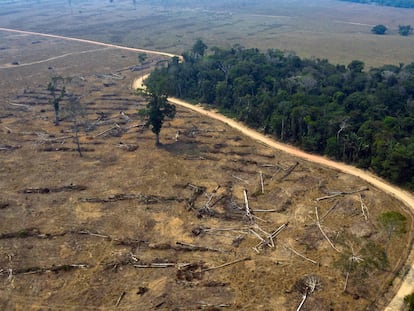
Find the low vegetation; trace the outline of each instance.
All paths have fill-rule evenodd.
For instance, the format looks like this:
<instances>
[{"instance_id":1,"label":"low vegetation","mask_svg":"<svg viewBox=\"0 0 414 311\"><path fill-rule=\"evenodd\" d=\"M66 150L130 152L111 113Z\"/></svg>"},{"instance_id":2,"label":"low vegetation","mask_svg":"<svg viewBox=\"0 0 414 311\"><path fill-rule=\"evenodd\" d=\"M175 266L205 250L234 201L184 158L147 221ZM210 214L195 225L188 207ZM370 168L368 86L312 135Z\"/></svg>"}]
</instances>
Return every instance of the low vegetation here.
<instances>
[{"instance_id":1,"label":"low vegetation","mask_svg":"<svg viewBox=\"0 0 414 311\"><path fill-rule=\"evenodd\" d=\"M407 36L411 33L413 29L412 29L411 25L399 25L399 29L398 30L399 34L403 36Z\"/></svg>"},{"instance_id":2,"label":"low vegetation","mask_svg":"<svg viewBox=\"0 0 414 311\"><path fill-rule=\"evenodd\" d=\"M406 8L414 8L414 4L412 0L341 0L339 1L344 1L360 3L367 4L375 4L384 6L388 6Z\"/></svg>"},{"instance_id":3,"label":"low vegetation","mask_svg":"<svg viewBox=\"0 0 414 311\"><path fill-rule=\"evenodd\" d=\"M414 293L410 293L412 294L406 296L404 299L404 301L406 305L405 311L414 311Z\"/></svg>"},{"instance_id":4,"label":"low vegetation","mask_svg":"<svg viewBox=\"0 0 414 311\"><path fill-rule=\"evenodd\" d=\"M381 24L374 26L371 30L372 33L376 34L381 35L385 34L388 29L387 28L387 27Z\"/></svg>"},{"instance_id":5,"label":"low vegetation","mask_svg":"<svg viewBox=\"0 0 414 311\"><path fill-rule=\"evenodd\" d=\"M365 70L363 62L354 60L348 66L334 65L323 59L302 59L294 54L275 50L262 51L235 46L229 49L213 48L205 56L201 56L193 49L183 54L185 62L180 63L177 59L173 59L166 68L155 70L146 84L164 88L168 95L205 103L222 111L284 142L292 143L308 151L327 155L338 160L354 164L360 167L374 170L377 174L405 187L414 188L414 91L414 64L396 66L390 65Z\"/></svg>"}]
</instances>

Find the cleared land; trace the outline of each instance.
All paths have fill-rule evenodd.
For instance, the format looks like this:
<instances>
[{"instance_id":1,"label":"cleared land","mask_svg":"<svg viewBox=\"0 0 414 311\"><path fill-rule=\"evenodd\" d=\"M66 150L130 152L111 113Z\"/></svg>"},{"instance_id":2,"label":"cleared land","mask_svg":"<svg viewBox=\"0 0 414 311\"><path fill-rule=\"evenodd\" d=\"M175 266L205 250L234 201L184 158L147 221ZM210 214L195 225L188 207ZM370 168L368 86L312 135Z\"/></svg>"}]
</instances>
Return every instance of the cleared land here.
<instances>
[{"instance_id":1,"label":"cleared land","mask_svg":"<svg viewBox=\"0 0 414 311\"><path fill-rule=\"evenodd\" d=\"M347 64L356 59L362 60L369 66L379 66L390 63L395 65L413 62L414 36L404 37L399 36L397 30L399 24L410 24L414 18L414 10L353 4L333 0L311 1L257 1L235 6L225 5L231 1L180 1L180 7L161 5L161 1L152 1L153 5L149 5L145 2L137 1L135 7L132 1L115 1L111 4L97 0L83 2L73 1L70 7L67 1L43 1L37 4L11 5L4 4L1 8L3 13L0 26L4 27L58 34L154 50L160 50L177 54L189 49L199 37L210 46L231 46L235 44L266 50L272 48L296 52L299 56L306 57L327 58L333 63ZM384 24L390 29L386 36L376 36L371 33L372 25Z\"/></svg>"},{"instance_id":2,"label":"cleared land","mask_svg":"<svg viewBox=\"0 0 414 311\"><path fill-rule=\"evenodd\" d=\"M162 134L163 148L155 148L152 133L140 129L142 122L135 113L144 104L131 92L130 85L138 74L130 64L136 63L136 53L109 50L97 51L93 58L87 53L72 55L53 60L51 65L40 62L30 66L2 69L1 141L5 144L1 152L2 228L1 250L5 255L0 262L3 277L1 305L3 309L40 309L44 307L67 310L88 309L111 309L117 304L120 309L165 310L226 308L232 310L293 309L300 303L304 280L311 275L317 276L322 286L306 302L303 310L319 309L362 310L368 306L383 308L386 299L381 297L400 262L400 255L409 249L410 237L407 233L397 238L400 243L391 243L388 250L390 265L384 271L350 276L347 292L343 293L345 279L339 258L353 248L357 253L366 247L365 241L384 242L384 232L375 219L385 210L400 211L408 217L408 227L412 227L411 215L402 211L399 202L375 188L352 176L320 167L273 150L241 135L229 127L185 109L179 109L176 119L166 124ZM53 127L53 109L48 103L45 87L51 76L51 72L74 77L67 89L80 96L85 113L81 139L84 157L78 157L73 139L73 124L64 118L61 127ZM20 54L20 63L38 62L55 39L44 39L43 43L33 44L35 38L28 36L19 37L4 35L3 40L11 50L29 51L28 47L39 44L37 57L32 51ZM288 223L274 240L276 247L252 248L268 237L262 230L270 233ZM316 205L324 230L338 252L329 244L316 224ZM314 202L334 191L351 192L357 190L363 191ZM252 220L246 211L243 193L244 188L248 190ZM66 54L72 44L62 43L57 55ZM361 200L369 210L368 220L364 217ZM293 253L292 249L311 259L307 260ZM160 58L151 58L147 65L155 64ZM261 191L260 171L263 177L264 195ZM84 45L77 50L84 51L93 47ZM177 130L182 134L175 141ZM272 212L253 212L260 209Z\"/></svg>"}]
</instances>

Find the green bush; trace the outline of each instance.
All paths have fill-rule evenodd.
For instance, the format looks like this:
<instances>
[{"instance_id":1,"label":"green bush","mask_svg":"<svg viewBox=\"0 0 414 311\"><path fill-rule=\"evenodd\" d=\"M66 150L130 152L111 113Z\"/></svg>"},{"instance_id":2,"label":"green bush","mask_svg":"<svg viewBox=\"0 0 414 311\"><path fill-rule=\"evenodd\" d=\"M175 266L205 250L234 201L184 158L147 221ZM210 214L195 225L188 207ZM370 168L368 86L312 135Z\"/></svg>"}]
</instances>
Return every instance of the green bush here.
<instances>
[{"instance_id":1,"label":"green bush","mask_svg":"<svg viewBox=\"0 0 414 311\"><path fill-rule=\"evenodd\" d=\"M404 297L404 302L406 305L406 309L404 310L410 311L414 311L414 292Z\"/></svg>"}]
</instances>

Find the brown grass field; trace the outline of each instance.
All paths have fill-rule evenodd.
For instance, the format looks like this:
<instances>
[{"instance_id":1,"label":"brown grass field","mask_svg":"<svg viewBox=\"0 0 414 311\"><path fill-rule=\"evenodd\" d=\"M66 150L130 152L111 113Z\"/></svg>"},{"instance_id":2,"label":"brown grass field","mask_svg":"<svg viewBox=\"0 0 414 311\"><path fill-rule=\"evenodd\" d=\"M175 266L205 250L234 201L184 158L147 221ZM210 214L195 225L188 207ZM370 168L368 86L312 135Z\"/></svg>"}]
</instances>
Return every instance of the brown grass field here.
<instances>
[{"instance_id":1,"label":"brown grass field","mask_svg":"<svg viewBox=\"0 0 414 311\"><path fill-rule=\"evenodd\" d=\"M1 21L0 27L21 29L90 39L129 46L169 52L178 54L190 48L199 37L210 46L230 47L235 44L265 50L272 48L293 51L302 57L328 58L332 63L347 64L356 59L364 61L368 67L390 64L411 63L414 59L414 36L402 37L397 34L398 25L413 24L414 10L353 4L334 0L258 1L234 1L237 5L230 6L225 4L232 1L210 1L186 0L178 1L179 6L161 4L168 1L137 1L135 6L131 0L116 0L111 4L105 0L73 1L71 6L64 0L43 0L37 1L6 4L0 4ZM388 34L384 36L372 35L371 28L377 24L385 24L389 29Z\"/></svg>"},{"instance_id":2,"label":"brown grass field","mask_svg":"<svg viewBox=\"0 0 414 311\"><path fill-rule=\"evenodd\" d=\"M58 40L1 32L2 47L0 70L0 310L294 310L301 302L305 282L314 275L320 282L301 310L379 310L384 308L406 270L404 263L412 242L411 230L401 235L392 235L387 250L389 265L381 269L358 270L350 274L347 289L343 291L348 260L352 251L369 262L387 241L387 234L376 219L385 211L399 211L407 217L407 229L414 227L412 218L396 200L357 178L315 165L274 150L245 137L225 124L205 118L186 109L178 108L176 119L165 122L161 135L162 146L157 148L151 131L143 128L137 112L146 103L131 90L131 81L153 68L162 58L150 57L143 71L133 71L138 61L135 53ZM80 139L83 157L77 154L73 126L67 111L68 101L62 103L61 126L53 126L54 115L46 87L53 74L73 78L67 84L67 91L81 97ZM315 200L336 191L351 192L356 190L363 191L319 201ZM243 192L247 189L252 217L246 210ZM285 228L271 241L268 235L287 223ZM325 238L317 226L315 206L318 210ZM366 219L362 213L361 202L367 206ZM263 177L264 194L260 182L260 171ZM176 142L177 130L181 133Z\"/></svg>"}]
</instances>

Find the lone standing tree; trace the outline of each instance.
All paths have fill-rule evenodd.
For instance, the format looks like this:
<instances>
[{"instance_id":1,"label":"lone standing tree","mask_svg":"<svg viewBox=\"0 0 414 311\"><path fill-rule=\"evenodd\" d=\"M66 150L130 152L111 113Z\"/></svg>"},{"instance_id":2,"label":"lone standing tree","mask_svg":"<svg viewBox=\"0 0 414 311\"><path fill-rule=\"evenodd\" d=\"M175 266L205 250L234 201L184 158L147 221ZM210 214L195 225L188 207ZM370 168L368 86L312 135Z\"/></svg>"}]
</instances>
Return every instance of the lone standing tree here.
<instances>
[{"instance_id":1,"label":"lone standing tree","mask_svg":"<svg viewBox=\"0 0 414 311\"><path fill-rule=\"evenodd\" d=\"M171 119L175 117L176 107L168 102L167 95L163 94L159 95L152 93L145 92L144 95L148 100L147 107L146 109L140 111L140 113L149 118L148 119L145 126L151 126L151 130L156 136L156 146L160 146L159 136L165 117L171 118Z\"/></svg>"}]
</instances>

